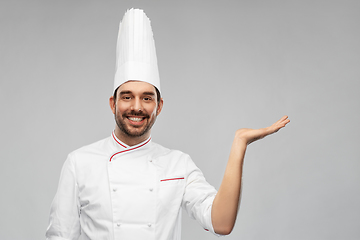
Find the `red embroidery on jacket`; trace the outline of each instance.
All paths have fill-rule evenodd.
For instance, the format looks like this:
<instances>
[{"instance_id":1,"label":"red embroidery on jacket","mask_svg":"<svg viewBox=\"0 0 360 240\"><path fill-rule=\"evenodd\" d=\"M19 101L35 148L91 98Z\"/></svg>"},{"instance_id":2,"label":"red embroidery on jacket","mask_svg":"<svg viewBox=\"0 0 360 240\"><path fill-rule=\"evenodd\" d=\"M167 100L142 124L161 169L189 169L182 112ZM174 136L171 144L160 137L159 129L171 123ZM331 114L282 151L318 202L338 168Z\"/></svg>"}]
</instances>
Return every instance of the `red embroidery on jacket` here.
<instances>
[{"instance_id":1,"label":"red embroidery on jacket","mask_svg":"<svg viewBox=\"0 0 360 240\"><path fill-rule=\"evenodd\" d=\"M126 146L122 144L118 141L117 140L114 134L114 132L112 132L113 139L120 145L125 148L128 148Z\"/></svg>"},{"instance_id":2,"label":"red embroidery on jacket","mask_svg":"<svg viewBox=\"0 0 360 240\"><path fill-rule=\"evenodd\" d=\"M136 147L129 149L124 150L116 153L111 156L109 161L111 162L112 159L115 155L126 152L133 150L134 150L143 146L147 144L151 139L150 137L149 140L142 144Z\"/></svg>"},{"instance_id":3,"label":"red embroidery on jacket","mask_svg":"<svg viewBox=\"0 0 360 240\"><path fill-rule=\"evenodd\" d=\"M159 180L161 181L165 181L178 180L184 179L184 177L180 177L182 178L177 178L165 179Z\"/></svg>"}]
</instances>

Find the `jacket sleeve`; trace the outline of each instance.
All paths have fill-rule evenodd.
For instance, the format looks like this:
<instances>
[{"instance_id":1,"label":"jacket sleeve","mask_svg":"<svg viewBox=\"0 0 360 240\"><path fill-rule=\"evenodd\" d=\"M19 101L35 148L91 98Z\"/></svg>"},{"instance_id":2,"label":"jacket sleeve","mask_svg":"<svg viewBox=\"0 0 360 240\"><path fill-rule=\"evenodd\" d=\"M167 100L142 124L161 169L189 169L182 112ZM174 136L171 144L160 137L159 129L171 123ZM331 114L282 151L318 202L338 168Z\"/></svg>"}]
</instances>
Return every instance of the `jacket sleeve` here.
<instances>
[{"instance_id":1,"label":"jacket sleeve","mask_svg":"<svg viewBox=\"0 0 360 240\"><path fill-rule=\"evenodd\" d=\"M213 228L212 223L211 216L211 212L213 201L217 192L215 188L206 181L204 176L200 169L196 166L189 156L187 156L186 162L186 166L187 173L185 190L183 198L182 206L186 211L191 218L196 219L203 228L207 231L209 231L218 236L221 235L216 234Z\"/></svg>"},{"instance_id":2,"label":"jacket sleeve","mask_svg":"<svg viewBox=\"0 0 360 240\"><path fill-rule=\"evenodd\" d=\"M57 192L53 200L51 207L50 213L49 224L48 228L46 232L46 240L74 240L79 238L80 234L80 214L79 210L80 208L78 194L78 186L76 180L76 174L74 165L73 160L70 154L64 164L61 173L58 187Z\"/></svg>"}]
</instances>

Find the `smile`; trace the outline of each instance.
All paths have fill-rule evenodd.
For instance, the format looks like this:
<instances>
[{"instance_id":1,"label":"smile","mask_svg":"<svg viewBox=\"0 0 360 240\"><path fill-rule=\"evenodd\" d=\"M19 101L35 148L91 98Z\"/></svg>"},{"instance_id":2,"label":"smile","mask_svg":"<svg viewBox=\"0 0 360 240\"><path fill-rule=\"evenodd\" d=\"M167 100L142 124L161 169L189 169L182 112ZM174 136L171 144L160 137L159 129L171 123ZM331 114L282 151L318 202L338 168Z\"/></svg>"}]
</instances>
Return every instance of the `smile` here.
<instances>
[{"instance_id":1,"label":"smile","mask_svg":"<svg viewBox=\"0 0 360 240\"><path fill-rule=\"evenodd\" d=\"M141 117L128 117L128 119L135 122L139 122L143 120L145 118Z\"/></svg>"}]
</instances>

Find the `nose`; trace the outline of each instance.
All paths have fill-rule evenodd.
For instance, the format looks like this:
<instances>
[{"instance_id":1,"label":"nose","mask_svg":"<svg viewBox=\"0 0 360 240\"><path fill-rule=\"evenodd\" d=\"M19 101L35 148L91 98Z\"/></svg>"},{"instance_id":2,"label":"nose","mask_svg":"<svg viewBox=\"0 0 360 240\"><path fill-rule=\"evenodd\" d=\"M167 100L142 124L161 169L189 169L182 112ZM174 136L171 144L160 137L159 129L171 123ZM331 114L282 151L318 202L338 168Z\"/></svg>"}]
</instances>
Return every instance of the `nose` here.
<instances>
[{"instance_id":1,"label":"nose","mask_svg":"<svg viewBox=\"0 0 360 240\"><path fill-rule=\"evenodd\" d=\"M138 112L142 111L143 107L142 109L142 104L141 99L137 98L135 98L133 102L132 109L132 110L136 111L140 111Z\"/></svg>"}]
</instances>

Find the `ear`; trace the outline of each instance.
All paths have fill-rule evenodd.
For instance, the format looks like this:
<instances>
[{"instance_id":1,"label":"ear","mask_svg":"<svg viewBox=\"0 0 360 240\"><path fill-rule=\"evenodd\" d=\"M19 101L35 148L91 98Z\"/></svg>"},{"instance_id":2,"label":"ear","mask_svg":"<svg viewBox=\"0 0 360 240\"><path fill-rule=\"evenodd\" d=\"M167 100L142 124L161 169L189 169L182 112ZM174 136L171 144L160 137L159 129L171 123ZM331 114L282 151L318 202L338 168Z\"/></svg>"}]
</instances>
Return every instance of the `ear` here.
<instances>
[{"instance_id":1,"label":"ear","mask_svg":"<svg viewBox=\"0 0 360 240\"><path fill-rule=\"evenodd\" d=\"M163 98L161 98L157 108L157 117L159 115L162 109L163 105Z\"/></svg>"},{"instance_id":2,"label":"ear","mask_svg":"<svg viewBox=\"0 0 360 240\"><path fill-rule=\"evenodd\" d=\"M115 105L115 100L113 96L112 95L109 99L109 104L111 109L114 115L115 113L115 109L116 105L115 107L116 103Z\"/></svg>"}]
</instances>

